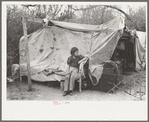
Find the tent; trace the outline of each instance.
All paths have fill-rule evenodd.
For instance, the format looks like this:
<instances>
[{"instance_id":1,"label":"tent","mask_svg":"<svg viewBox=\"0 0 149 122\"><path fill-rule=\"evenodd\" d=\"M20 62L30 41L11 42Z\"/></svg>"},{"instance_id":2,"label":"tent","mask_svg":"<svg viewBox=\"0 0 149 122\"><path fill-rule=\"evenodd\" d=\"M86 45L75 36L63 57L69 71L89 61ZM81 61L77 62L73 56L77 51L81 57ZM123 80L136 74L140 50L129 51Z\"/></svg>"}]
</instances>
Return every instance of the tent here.
<instances>
[{"instance_id":1,"label":"tent","mask_svg":"<svg viewBox=\"0 0 149 122\"><path fill-rule=\"evenodd\" d=\"M140 42L144 49L146 48L146 33L141 31L136 31L136 33L138 37Z\"/></svg>"},{"instance_id":2,"label":"tent","mask_svg":"<svg viewBox=\"0 0 149 122\"><path fill-rule=\"evenodd\" d=\"M146 33L145 32L137 31L136 32L136 37L137 35L136 42L136 56L137 54L136 59L136 70L139 71L140 69L145 67L145 65L146 61L145 63L146 55Z\"/></svg>"},{"instance_id":3,"label":"tent","mask_svg":"<svg viewBox=\"0 0 149 122\"><path fill-rule=\"evenodd\" d=\"M29 49L31 76L32 79L38 81L59 81L63 80L66 72L67 66L67 59L70 55L70 49L75 46L79 48L80 55L89 55L89 74L97 79L95 84L97 84L102 75L103 69L103 63L108 60L110 60L113 54L117 44L119 40L123 34L123 29L125 25L124 19L120 17L117 17L112 20L106 23L99 25L91 25L71 23L65 22L53 21L49 21L50 25L40 29L33 33L28 35L29 43L28 42ZM20 40L20 76L27 76L26 56L25 51L25 42L23 36ZM136 37L137 55L136 62L142 62L142 56L140 56L144 50L141 45L141 44ZM45 75L45 71L51 72L50 76ZM141 68L136 64L137 69Z\"/></svg>"}]
</instances>

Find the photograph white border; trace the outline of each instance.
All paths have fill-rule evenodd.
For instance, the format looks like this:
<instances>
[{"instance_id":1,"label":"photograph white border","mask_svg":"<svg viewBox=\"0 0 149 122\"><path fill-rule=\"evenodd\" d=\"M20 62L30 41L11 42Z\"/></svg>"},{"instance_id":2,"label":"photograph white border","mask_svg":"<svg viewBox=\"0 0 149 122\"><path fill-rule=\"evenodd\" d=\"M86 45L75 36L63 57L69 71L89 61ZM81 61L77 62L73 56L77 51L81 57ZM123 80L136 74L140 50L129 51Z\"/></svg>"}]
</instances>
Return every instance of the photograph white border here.
<instances>
[{"instance_id":1,"label":"photograph white border","mask_svg":"<svg viewBox=\"0 0 149 122\"><path fill-rule=\"evenodd\" d=\"M6 5L9 4L34 4L35 2L16 2L8 1L6 2L2 2L2 14L1 18L2 22L2 120L44 120L42 121L49 120L99 120L97 121L104 120L137 120L135 121L143 120L147 120L148 118L148 94L146 94L146 101L69 101L69 104L53 105L53 101L17 101L19 100L13 101L8 101L6 96L6 83L7 85L6 77L7 65L6 56L7 52L6 45L7 38L6 11ZM77 5L85 4L83 5L92 4L90 5L97 4L102 4L106 3L111 5L112 4L128 4L128 2L49 2L52 4L79 4ZM147 7L147 2L129 2L129 6L131 4L141 4L146 5L146 9ZM36 1L36 5L37 4L41 4L50 3L48 2L40 2ZM147 77L148 73L148 69L145 70L147 70L146 77L146 81L148 81ZM147 16L146 19L146 28L148 29L147 22ZM147 40L147 46L148 46L148 38ZM148 30L145 32L148 34ZM146 56L148 52L148 47L147 51ZM148 82L147 85L145 86L148 86ZM148 12L147 9L146 12ZM148 87L147 90L148 92Z\"/></svg>"}]
</instances>

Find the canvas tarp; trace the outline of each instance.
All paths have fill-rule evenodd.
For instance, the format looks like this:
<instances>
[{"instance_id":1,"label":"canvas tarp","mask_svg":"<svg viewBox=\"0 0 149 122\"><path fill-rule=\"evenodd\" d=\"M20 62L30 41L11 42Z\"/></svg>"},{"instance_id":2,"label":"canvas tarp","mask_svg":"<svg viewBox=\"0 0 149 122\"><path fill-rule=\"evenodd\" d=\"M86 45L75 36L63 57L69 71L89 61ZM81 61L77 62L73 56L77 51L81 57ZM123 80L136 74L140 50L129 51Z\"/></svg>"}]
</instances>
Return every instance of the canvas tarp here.
<instances>
[{"instance_id":1,"label":"canvas tarp","mask_svg":"<svg viewBox=\"0 0 149 122\"><path fill-rule=\"evenodd\" d=\"M120 17L117 17L110 21L101 25L93 25L95 26L89 25L84 25L64 22L52 21L52 23L56 26L47 27L40 29L37 31L33 33L28 36L29 42L30 67L31 67L31 77L33 80L40 81L52 81L59 80L57 81L63 80L66 72L67 66L67 59L70 55L70 49L75 46L79 48L79 51L81 55L89 55L89 70L92 77L93 75L96 79L97 80L93 82L93 84L97 84L101 76L103 68L103 62L104 62L110 59L114 51L118 41L122 35L122 31L124 27L124 19ZM22 76L27 75L26 59L25 48L25 41L23 36L20 40L20 58L21 74ZM42 72L46 69L53 71L54 72L47 76Z\"/></svg>"},{"instance_id":2,"label":"canvas tarp","mask_svg":"<svg viewBox=\"0 0 149 122\"><path fill-rule=\"evenodd\" d=\"M143 47L145 50L146 46L146 32L138 31L136 31L136 33L139 39L140 43Z\"/></svg>"},{"instance_id":3,"label":"canvas tarp","mask_svg":"<svg viewBox=\"0 0 149 122\"><path fill-rule=\"evenodd\" d=\"M67 22L53 21L49 21L53 23L53 25L63 28L70 30L72 30L82 32L96 32L94 31L98 32L102 31L102 30L107 28L108 27L104 27L100 25L91 25L83 24L73 23Z\"/></svg>"},{"instance_id":4,"label":"canvas tarp","mask_svg":"<svg viewBox=\"0 0 149 122\"><path fill-rule=\"evenodd\" d=\"M70 55L70 49L74 46L78 47L81 55L84 55L89 53L90 45L91 40L90 42L91 33L76 32L54 26L50 27L47 27L39 30L32 34L29 38L29 52L30 56L31 74L31 78L38 81L47 81L62 80L65 74L67 67L67 59ZM26 63L25 51L25 47L24 42L25 44L24 38L21 38L20 43L20 56L21 72L22 76L27 74ZM54 71L55 73L48 76L45 76L42 71L45 69L50 69Z\"/></svg>"},{"instance_id":5,"label":"canvas tarp","mask_svg":"<svg viewBox=\"0 0 149 122\"><path fill-rule=\"evenodd\" d=\"M136 69L135 67L136 71L138 71L146 66L144 65L145 63L146 52L145 54L146 50L146 33L145 32L137 31L136 32L137 39L136 37L135 40L136 44L135 42L136 48Z\"/></svg>"},{"instance_id":6,"label":"canvas tarp","mask_svg":"<svg viewBox=\"0 0 149 122\"><path fill-rule=\"evenodd\" d=\"M102 74L103 68L103 63L106 61L110 60L118 42L122 35L124 26L124 19L120 18L116 18L109 22L103 24L102 27L107 27L109 28L104 31L100 32L95 32L92 36L91 43L92 41L91 48L89 62L90 76L93 76L97 79L95 80L94 80L90 77L92 80L93 85L97 85Z\"/></svg>"}]
</instances>

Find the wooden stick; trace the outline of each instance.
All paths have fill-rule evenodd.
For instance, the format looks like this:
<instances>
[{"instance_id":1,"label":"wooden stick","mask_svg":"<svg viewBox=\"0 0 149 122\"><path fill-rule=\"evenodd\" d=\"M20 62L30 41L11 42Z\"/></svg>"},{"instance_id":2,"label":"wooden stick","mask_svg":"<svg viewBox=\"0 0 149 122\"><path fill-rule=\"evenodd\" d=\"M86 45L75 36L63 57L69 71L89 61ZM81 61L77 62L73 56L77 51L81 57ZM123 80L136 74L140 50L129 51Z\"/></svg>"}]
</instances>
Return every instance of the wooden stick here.
<instances>
[{"instance_id":1,"label":"wooden stick","mask_svg":"<svg viewBox=\"0 0 149 122\"><path fill-rule=\"evenodd\" d=\"M27 65L28 79L28 91L31 91L32 89L31 77L30 68L30 59L29 54L28 43L27 30L26 21L25 17L22 17L23 28L24 36L25 43L26 49L26 59Z\"/></svg>"},{"instance_id":2,"label":"wooden stick","mask_svg":"<svg viewBox=\"0 0 149 122\"><path fill-rule=\"evenodd\" d=\"M19 80L22 81L21 70L21 66L20 63L21 65L20 60L21 60L20 53L20 42L19 45Z\"/></svg>"},{"instance_id":3,"label":"wooden stick","mask_svg":"<svg viewBox=\"0 0 149 122\"><path fill-rule=\"evenodd\" d=\"M20 68L19 71L19 80L22 81L21 70Z\"/></svg>"},{"instance_id":4,"label":"wooden stick","mask_svg":"<svg viewBox=\"0 0 149 122\"><path fill-rule=\"evenodd\" d=\"M128 93L127 91L120 87L117 87L122 90L129 95L139 99L140 98L136 96L131 94L132 93Z\"/></svg>"},{"instance_id":5,"label":"wooden stick","mask_svg":"<svg viewBox=\"0 0 149 122\"><path fill-rule=\"evenodd\" d=\"M80 77L79 82L79 92L82 92L81 88L82 84L82 81Z\"/></svg>"},{"instance_id":6,"label":"wooden stick","mask_svg":"<svg viewBox=\"0 0 149 122\"><path fill-rule=\"evenodd\" d=\"M141 88L141 81L139 81L139 85L140 89L139 90L140 98L142 101L142 97Z\"/></svg>"}]
</instances>

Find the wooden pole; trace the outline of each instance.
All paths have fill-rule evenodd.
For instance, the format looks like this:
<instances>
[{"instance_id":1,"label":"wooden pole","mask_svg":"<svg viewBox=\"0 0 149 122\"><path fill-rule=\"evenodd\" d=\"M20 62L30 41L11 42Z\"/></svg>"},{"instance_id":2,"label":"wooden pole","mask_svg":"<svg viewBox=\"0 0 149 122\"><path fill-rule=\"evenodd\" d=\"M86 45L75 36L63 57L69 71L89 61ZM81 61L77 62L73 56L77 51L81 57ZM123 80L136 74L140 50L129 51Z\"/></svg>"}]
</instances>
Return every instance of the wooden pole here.
<instances>
[{"instance_id":1,"label":"wooden pole","mask_svg":"<svg viewBox=\"0 0 149 122\"><path fill-rule=\"evenodd\" d=\"M21 65L20 60L21 60L20 53L20 41L19 44L19 67L20 65L19 72L19 76L21 82L22 80L21 71L21 67L20 63Z\"/></svg>"},{"instance_id":2,"label":"wooden pole","mask_svg":"<svg viewBox=\"0 0 149 122\"><path fill-rule=\"evenodd\" d=\"M26 59L27 65L28 79L28 91L31 91L32 89L31 77L30 68L30 59L29 55L28 42L27 32L26 19L25 17L22 17L23 29L24 36L26 51Z\"/></svg>"}]
</instances>

